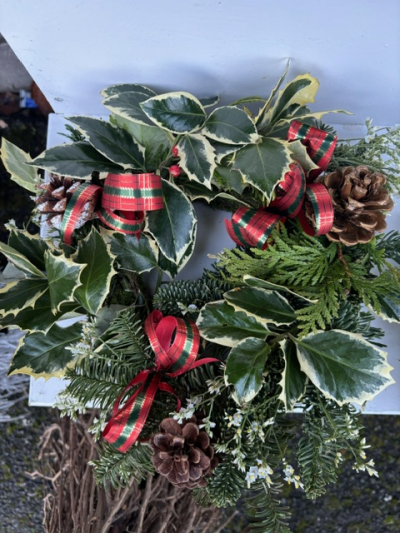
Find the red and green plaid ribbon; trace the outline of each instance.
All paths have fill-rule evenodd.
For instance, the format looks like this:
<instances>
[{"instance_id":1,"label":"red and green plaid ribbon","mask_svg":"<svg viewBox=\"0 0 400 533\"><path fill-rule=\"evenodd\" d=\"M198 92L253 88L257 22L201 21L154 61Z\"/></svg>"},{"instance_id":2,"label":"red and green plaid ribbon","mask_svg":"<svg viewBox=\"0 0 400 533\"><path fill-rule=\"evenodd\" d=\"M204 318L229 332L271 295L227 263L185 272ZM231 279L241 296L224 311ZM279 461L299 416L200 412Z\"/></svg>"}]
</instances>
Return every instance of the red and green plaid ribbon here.
<instances>
[{"instance_id":1,"label":"red and green plaid ribbon","mask_svg":"<svg viewBox=\"0 0 400 533\"><path fill-rule=\"evenodd\" d=\"M81 184L72 196L64 215L61 230L65 244L71 244L74 230L86 203L93 195L102 196L100 208L97 213L98 218L107 226L117 231L128 234L135 234L139 236L144 224L144 212L153 210L162 209L164 205L163 201L161 177L151 173L143 174L108 174L103 189L99 186L87 184Z\"/></svg>"},{"instance_id":2,"label":"red and green plaid ribbon","mask_svg":"<svg viewBox=\"0 0 400 533\"><path fill-rule=\"evenodd\" d=\"M283 223L286 217L293 218L297 216L304 231L309 235L324 235L331 230L334 218L334 211L332 201L328 191L322 183L312 183L315 178L327 168L337 142L336 136L323 131L317 128L293 120L288 132L288 141L300 140L305 145L309 156L319 168L311 170L307 178L300 164L296 162L290 164L290 170L285 175L284 179L277 184L276 191L277 195L275 200L270 203L268 209L252 209L241 207L232 215L232 220L224 220L229 235L235 243L241 246L248 246L263 249L267 248L267 241L272 231L279 222ZM305 201L309 201L312 205L315 217L315 228L311 226L302 208Z\"/></svg>"},{"instance_id":3,"label":"red and green plaid ribbon","mask_svg":"<svg viewBox=\"0 0 400 533\"><path fill-rule=\"evenodd\" d=\"M206 358L196 361L200 344L200 334L195 322L170 316L164 317L161 312L156 310L147 317L144 327L155 355L155 368L142 371L132 380L116 400L113 410L113 415L103 432L103 438L113 445L121 452L126 452L137 440L143 428L158 390L167 392L177 397L177 411L181 406L181 402L173 388L163 381L163 375L175 377L201 365L213 362L218 362L218 359ZM131 388L138 387L121 408L120 404L122 399Z\"/></svg>"}]
</instances>

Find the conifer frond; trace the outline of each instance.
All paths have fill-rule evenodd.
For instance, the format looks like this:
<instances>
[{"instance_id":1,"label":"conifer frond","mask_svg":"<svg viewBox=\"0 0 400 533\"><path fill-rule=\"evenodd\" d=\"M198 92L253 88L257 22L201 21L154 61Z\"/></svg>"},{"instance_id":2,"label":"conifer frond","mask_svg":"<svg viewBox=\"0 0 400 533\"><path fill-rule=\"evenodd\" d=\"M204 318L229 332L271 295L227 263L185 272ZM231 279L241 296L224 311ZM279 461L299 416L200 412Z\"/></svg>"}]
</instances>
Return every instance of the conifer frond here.
<instances>
[{"instance_id":1,"label":"conifer frond","mask_svg":"<svg viewBox=\"0 0 400 533\"><path fill-rule=\"evenodd\" d=\"M259 533L291 533L288 524L290 517L289 508L283 505L281 492L282 484L278 482L279 476L271 475L272 483L270 486L265 482L257 481L254 485L251 495L245 498L245 504L246 514L249 520L249 530Z\"/></svg>"},{"instance_id":2,"label":"conifer frond","mask_svg":"<svg viewBox=\"0 0 400 533\"><path fill-rule=\"evenodd\" d=\"M383 250L385 258L391 259L400 265L400 233L397 231L391 231L377 238L376 246L377 250Z\"/></svg>"},{"instance_id":3,"label":"conifer frond","mask_svg":"<svg viewBox=\"0 0 400 533\"><path fill-rule=\"evenodd\" d=\"M150 445L137 443L129 449L126 453L122 453L112 446L103 441L98 450L99 454L99 458L91 462L94 467L96 481L99 485L101 482L106 489L109 482L115 488L128 485L133 478L138 483L147 477L147 473L154 473L154 468L151 461L152 451Z\"/></svg>"},{"instance_id":4,"label":"conifer frond","mask_svg":"<svg viewBox=\"0 0 400 533\"><path fill-rule=\"evenodd\" d=\"M245 486L245 477L244 473L238 470L236 465L233 462L233 458L227 455L223 463L219 465L215 471L215 475L211 477L206 488L209 500L215 507L224 507L235 504L238 501Z\"/></svg>"}]
</instances>

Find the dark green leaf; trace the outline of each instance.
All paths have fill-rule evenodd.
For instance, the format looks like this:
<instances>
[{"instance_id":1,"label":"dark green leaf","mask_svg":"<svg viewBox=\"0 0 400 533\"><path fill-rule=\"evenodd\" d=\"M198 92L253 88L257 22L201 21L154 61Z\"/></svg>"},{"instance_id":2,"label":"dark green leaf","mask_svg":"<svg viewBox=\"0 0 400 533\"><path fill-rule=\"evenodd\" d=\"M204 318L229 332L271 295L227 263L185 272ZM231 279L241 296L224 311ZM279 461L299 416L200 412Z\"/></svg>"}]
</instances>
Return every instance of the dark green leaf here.
<instances>
[{"instance_id":1,"label":"dark green leaf","mask_svg":"<svg viewBox=\"0 0 400 533\"><path fill-rule=\"evenodd\" d=\"M8 173L11 174L11 179L22 187L33 193L37 193L36 183L38 182L37 172L34 168L30 167L27 163L31 162L31 156L8 141L3 136L1 144L1 159Z\"/></svg>"},{"instance_id":2,"label":"dark green leaf","mask_svg":"<svg viewBox=\"0 0 400 533\"><path fill-rule=\"evenodd\" d=\"M243 111L235 107L226 106L218 108L212 112L206 122L202 131L204 135L216 141L227 144L242 144L253 143L257 141L258 135L255 124L249 116Z\"/></svg>"},{"instance_id":3,"label":"dark green leaf","mask_svg":"<svg viewBox=\"0 0 400 533\"><path fill-rule=\"evenodd\" d=\"M208 304L201 310L197 321L202 337L210 341L225 346L232 347L245 338L252 337L263 339L267 338L268 332L265 326L253 317L246 315L243 311L238 311L224 301L216 301Z\"/></svg>"},{"instance_id":4,"label":"dark green leaf","mask_svg":"<svg viewBox=\"0 0 400 533\"><path fill-rule=\"evenodd\" d=\"M306 301L304 302L314 303L316 300L311 300L292 291L284 286L273 283L248 275L244 275L243 280L245 283L251 287L261 288L274 291L282 292L288 294L297 298Z\"/></svg>"},{"instance_id":5,"label":"dark green leaf","mask_svg":"<svg viewBox=\"0 0 400 533\"><path fill-rule=\"evenodd\" d=\"M140 104L148 99L149 95L137 92L122 92L124 93L117 94L106 99L102 104L113 113L122 117L141 124L153 126L153 123L141 109Z\"/></svg>"},{"instance_id":6,"label":"dark green leaf","mask_svg":"<svg viewBox=\"0 0 400 533\"><path fill-rule=\"evenodd\" d=\"M217 163L221 163L222 160L227 156L231 154L233 154L242 148L242 145L236 145L220 143L215 141L212 141L211 143L214 149L216 155L216 159Z\"/></svg>"},{"instance_id":7,"label":"dark green leaf","mask_svg":"<svg viewBox=\"0 0 400 533\"><path fill-rule=\"evenodd\" d=\"M100 94L106 98L127 92L137 92L146 95L149 97L155 96L156 94L154 91L147 87L139 84L131 84L125 83L127 84L116 84L108 87L102 90Z\"/></svg>"},{"instance_id":8,"label":"dark green leaf","mask_svg":"<svg viewBox=\"0 0 400 533\"><path fill-rule=\"evenodd\" d=\"M271 92L263 107L260 110L256 119L256 123L257 127L263 125L267 122L265 118L277 93L287 74L289 67L289 61L288 59L285 70L283 74L279 79L277 83Z\"/></svg>"},{"instance_id":9,"label":"dark green leaf","mask_svg":"<svg viewBox=\"0 0 400 533\"><path fill-rule=\"evenodd\" d=\"M261 102L259 101L265 102L265 100L263 97L257 96L248 96L250 97L245 97L237 100L230 104L232 106L237 106L252 103Z\"/></svg>"},{"instance_id":10,"label":"dark green leaf","mask_svg":"<svg viewBox=\"0 0 400 533\"><path fill-rule=\"evenodd\" d=\"M204 109L197 98L188 93L182 92L171 92L151 98L140 104L142 109L151 120L157 125L162 128L177 134L194 132L202 127L206 118Z\"/></svg>"},{"instance_id":11,"label":"dark green leaf","mask_svg":"<svg viewBox=\"0 0 400 533\"><path fill-rule=\"evenodd\" d=\"M193 253L195 244L195 240L194 239L185 252L183 256L177 264L171 261L165 257L161 251L159 251L159 256L158 265L160 269L164 272L172 279L184 268L190 259Z\"/></svg>"},{"instance_id":12,"label":"dark green leaf","mask_svg":"<svg viewBox=\"0 0 400 533\"><path fill-rule=\"evenodd\" d=\"M8 245L17 250L29 260L34 265L40 270L45 270L44 255L45 251L49 249L49 247L45 240L38 235L32 235L24 230L12 229L9 236Z\"/></svg>"},{"instance_id":13,"label":"dark green leaf","mask_svg":"<svg viewBox=\"0 0 400 533\"><path fill-rule=\"evenodd\" d=\"M261 143L257 144L248 145L237 152L233 164L234 169L239 170L245 182L249 183L255 187L263 193L267 201L271 200L273 192L278 182L282 180L286 172L290 170L289 166L291 162L290 152L285 144L277 140L269 138L263 138Z\"/></svg>"},{"instance_id":14,"label":"dark green leaf","mask_svg":"<svg viewBox=\"0 0 400 533\"><path fill-rule=\"evenodd\" d=\"M215 105L219 102L220 99L219 96L216 96L212 97L200 98L199 101L204 108L211 107Z\"/></svg>"},{"instance_id":15,"label":"dark green leaf","mask_svg":"<svg viewBox=\"0 0 400 533\"><path fill-rule=\"evenodd\" d=\"M135 235L130 235L119 233L114 233L111 240L111 252L115 255L120 268L139 273L149 271L156 266L158 266L158 250L154 242L144 234L142 234L139 241Z\"/></svg>"},{"instance_id":16,"label":"dark green leaf","mask_svg":"<svg viewBox=\"0 0 400 533\"><path fill-rule=\"evenodd\" d=\"M53 147L48 149L31 162L33 166L41 168L60 175L64 175L80 179L91 179L93 171L99 172L101 178L105 178L109 172L119 173L123 170L122 166L117 165L104 157L88 142L82 141L83 142L69 143Z\"/></svg>"},{"instance_id":17,"label":"dark green leaf","mask_svg":"<svg viewBox=\"0 0 400 533\"><path fill-rule=\"evenodd\" d=\"M185 192L190 198L193 201L197 199L203 199L209 203L218 198L223 198L236 203L240 205L248 206L250 205L243 201L228 193L222 192L215 188L211 190L197 182L187 182L183 185L181 185Z\"/></svg>"},{"instance_id":18,"label":"dark green leaf","mask_svg":"<svg viewBox=\"0 0 400 533\"><path fill-rule=\"evenodd\" d=\"M228 357L226 365L225 378L228 383L234 385L237 398L239 404L251 401L258 393L262 386L262 375L270 350L269 346L262 340L257 338L249 337L239 342L231 351Z\"/></svg>"},{"instance_id":19,"label":"dark green leaf","mask_svg":"<svg viewBox=\"0 0 400 533\"><path fill-rule=\"evenodd\" d=\"M61 303L70 302L74 300L73 296L75 289L81 285L80 278L82 272L86 265L73 263L71 259L66 258L64 255L55 256L48 251L45 254L45 261L49 287L51 306L53 313L60 311Z\"/></svg>"},{"instance_id":20,"label":"dark green leaf","mask_svg":"<svg viewBox=\"0 0 400 533\"><path fill-rule=\"evenodd\" d=\"M282 374L282 379L280 383L282 390L281 394L279 398L284 404L286 412L292 411L295 404L302 396L305 390L307 376L300 370L300 364L297 357L296 346L289 338L280 343L285 363L285 368Z\"/></svg>"},{"instance_id":21,"label":"dark green leaf","mask_svg":"<svg viewBox=\"0 0 400 533\"><path fill-rule=\"evenodd\" d=\"M170 260L176 264L180 262L186 251L195 238L196 230L196 216L192 205L184 193L176 186L162 179L162 184L164 204L164 208L146 213L147 222L146 229L153 237L156 241L162 253Z\"/></svg>"},{"instance_id":22,"label":"dark green leaf","mask_svg":"<svg viewBox=\"0 0 400 533\"><path fill-rule=\"evenodd\" d=\"M113 268L113 264L115 256L110 253L109 248L95 228L92 228L88 236L79 242L77 251L72 259L77 263L86 265L82 272L80 279L82 285L75 290L74 297L91 315L96 315L103 303L109 291L111 279L116 273Z\"/></svg>"},{"instance_id":23,"label":"dark green leaf","mask_svg":"<svg viewBox=\"0 0 400 533\"><path fill-rule=\"evenodd\" d=\"M315 386L321 390L326 396L335 400L341 405L354 402L361 405L365 402L371 400L380 392L395 381L389 376L392 368L387 362L386 353L364 339L359 335L339 330L313 332L300 340L293 338L297 346L297 350L301 368Z\"/></svg>"},{"instance_id":24,"label":"dark green leaf","mask_svg":"<svg viewBox=\"0 0 400 533\"><path fill-rule=\"evenodd\" d=\"M83 134L94 148L105 157L110 160L126 169L145 170L144 165L144 147L135 142L128 132L123 129L114 127L109 123L102 120L90 117L80 116L68 117L68 120L77 126L79 131Z\"/></svg>"},{"instance_id":25,"label":"dark green leaf","mask_svg":"<svg viewBox=\"0 0 400 533\"><path fill-rule=\"evenodd\" d=\"M211 189L211 179L216 165L215 160L215 156L213 148L206 138L199 134L193 134L191 135L184 135L178 144L179 148L180 163L179 164L186 173L189 179L200 183Z\"/></svg>"},{"instance_id":26,"label":"dark green leaf","mask_svg":"<svg viewBox=\"0 0 400 533\"><path fill-rule=\"evenodd\" d=\"M35 266L22 254L17 250L1 242L0 243L0 253L4 254L11 263L19 270L32 277L43 278L45 277L43 273Z\"/></svg>"},{"instance_id":27,"label":"dark green leaf","mask_svg":"<svg viewBox=\"0 0 400 533\"><path fill-rule=\"evenodd\" d=\"M69 327L63 328L57 325L53 325L46 334L39 332L28 333L20 343L13 357L8 374L11 375L20 373L30 375L36 378L41 377L47 379L51 377L62 377L67 366L72 366L75 356L72 351L67 349L73 344L80 340L81 336L82 325L78 322Z\"/></svg>"},{"instance_id":28,"label":"dark green leaf","mask_svg":"<svg viewBox=\"0 0 400 533\"><path fill-rule=\"evenodd\" d=\"M242 194L245 185L243 181L241 173L238 171L234 170L230 167L217 166L215 171L216 179L218 183L223 182L226 188L231 189L238 193L238 194Z\"/></svg>"},{"instance_id":29,"label":"dark green leaf","mask_svg":"<svg viewBox=\"0 0 400 533\"><path fill-rule=\"evenodd\" d=\"M277 292L257 288L247 287L243 288L234 289L224 294L224 298L237 310L242 311L264 324L272 323L278 325L292 324L297 318L294 311L286 299Z\"/></svg>"},{"instance_id":30,"label":"dark green leaf","mask_svg":"<svg viewBox=\"0 0 400 533\"><path fill-rule=\"evenodd\" d=\"M391 322L400 323L400 308L399 297L394 295L386 294L388 295L378 295L378 298L381 309L379 313L374 312L380 317L386 321Z\"/></svg>"},{"instance_id":31,"label":"dark green leaf","mask_svg":"<svg viewBox=\"0 0 400 533\"><path fill-rule=\"evenodd\" d=\"M48 281L44 278L29 278L25 279L22 279L16 282L11 282L0 289L0 316L4 316L10 313L16 314L22 309L28 307L32 307L41 295L48 290Z\"/></svg>"}]
</instances>

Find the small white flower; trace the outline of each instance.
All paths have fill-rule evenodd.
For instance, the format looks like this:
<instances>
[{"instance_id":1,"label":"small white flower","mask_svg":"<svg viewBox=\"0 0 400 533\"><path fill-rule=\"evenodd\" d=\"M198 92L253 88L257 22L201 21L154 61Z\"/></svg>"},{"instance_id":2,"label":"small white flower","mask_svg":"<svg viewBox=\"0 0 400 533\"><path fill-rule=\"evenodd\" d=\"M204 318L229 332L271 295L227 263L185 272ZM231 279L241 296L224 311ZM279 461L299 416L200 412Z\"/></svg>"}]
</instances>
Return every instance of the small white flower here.
<instances>
[{"instance_id":1,"label":"small white flower","mask_svg":"<svg viewBox=\"0 0 400 533\"><path fill-rule=\"evenodd\" d=\"M300 488L304 489L304 485L300 480L300 476L298 475L294 475L294 470L292 466L288 464L286 464L284 469L283 471L285 475L285 476L284 480L288 482L289 486L292 482L294 484L296 489Z\"/></svg>"}]
</instances>

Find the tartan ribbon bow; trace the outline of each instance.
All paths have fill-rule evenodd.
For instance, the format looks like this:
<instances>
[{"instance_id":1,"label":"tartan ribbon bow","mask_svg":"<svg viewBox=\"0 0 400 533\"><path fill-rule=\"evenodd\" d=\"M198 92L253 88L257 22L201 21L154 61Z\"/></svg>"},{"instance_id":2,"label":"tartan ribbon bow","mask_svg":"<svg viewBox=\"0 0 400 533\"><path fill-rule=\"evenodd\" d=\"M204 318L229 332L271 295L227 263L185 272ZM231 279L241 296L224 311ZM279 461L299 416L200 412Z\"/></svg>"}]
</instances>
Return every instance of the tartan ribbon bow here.
<instances>
[{"instance_id":1,"label":"tartan ribbon bow","mask_svg":"<svg viewBox=\"0 0 400 533\"><path fill-rule=\"evenodd\" d=\"M327 188L321 183L312 182L327 168L335 148L337 140L336 136L294 120L290 126L287 136L289 142L300 140L305 147L310 158L319 167L310 171L307 179L303 169L299 163L295 161L289 165L290 170L286 173L283 180L277 184L277 197L269 204L268 208L253 209L241 207L233 214L231 220L225 220L226 229L234 242L241 246L249 246L263 249L267 248L267 241L273 229L280 223L284 222L285 217L293 218L297 216L301 226L307 235L324 235L332 229L334 217L333 203ZM310 202L314 212L315 220L315 227L311 226L302 208L305 201Z\"/></svg>"},{"instance_id":2,"label":"tartan ribbon bow","mask_svg":"<svg viewBox=\"0 0 400 533\"><path fill-rule=\"evenodd\" d=\"M103 431L103 438L113 445L121 452L126 452L137 440L143 428L158 390L170 393L177 398L177 412L181 407L181 402L174 389L168 384L163 381L163 375L175 377L201 365L220 361L214 358L206 358L196 361L200 344L200 334L195 322L171 316L164 317L160 311L155 310L147 318L144 324L144 329L155 355L155 368L141 371L128 385L116 400L114 404L112 417ZM138 387L120 409L120 402L126 392L138 385Z\"/></svg>"},{"instance_id":3,"label":"tartan ribbon bow","mask_svg":"<svg viewBox=\"0 0 400 533\"><path fill-rule=\"evenodd\" d=\"M162 184L160 176L152 173L142 174L108 174L104 184L104 188L98 185L83 183L77 188L69 201L63 217L61 229L63 240L68 245L72 244L72 236L80 217L84 212L86 203L92 199L97 204L101 195L101 206L97 213L98 218L107 226L117 231L127 234L136 234L139 238L144 222L144 212L163 208ZM119 210L120 216L114 212Z\"/></svg>"}]
</instances>

